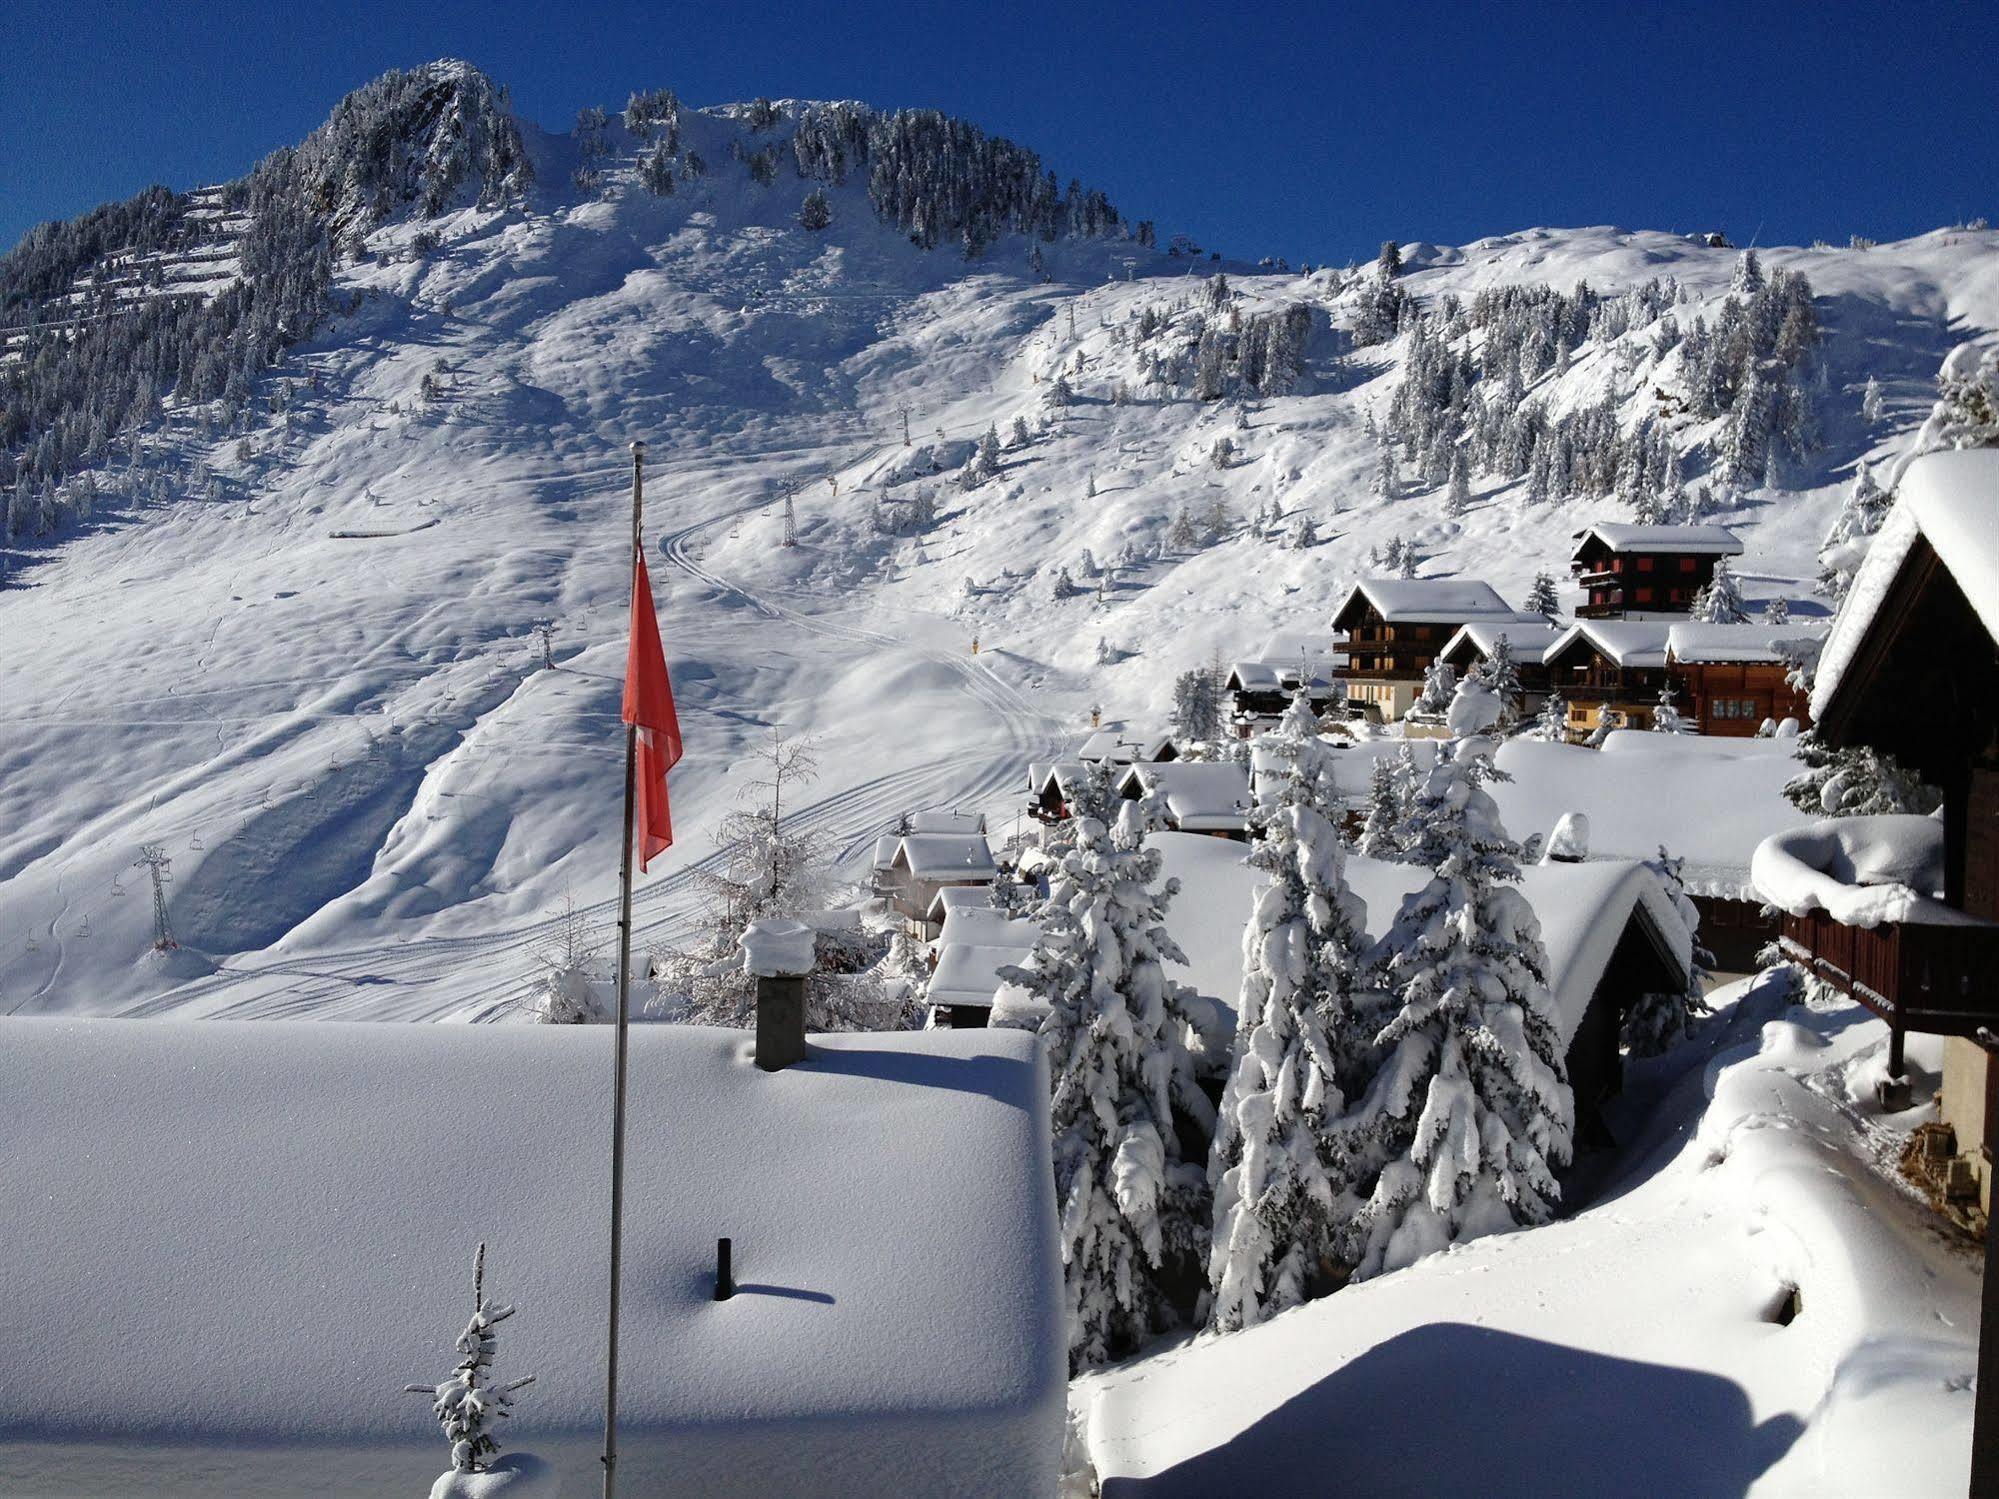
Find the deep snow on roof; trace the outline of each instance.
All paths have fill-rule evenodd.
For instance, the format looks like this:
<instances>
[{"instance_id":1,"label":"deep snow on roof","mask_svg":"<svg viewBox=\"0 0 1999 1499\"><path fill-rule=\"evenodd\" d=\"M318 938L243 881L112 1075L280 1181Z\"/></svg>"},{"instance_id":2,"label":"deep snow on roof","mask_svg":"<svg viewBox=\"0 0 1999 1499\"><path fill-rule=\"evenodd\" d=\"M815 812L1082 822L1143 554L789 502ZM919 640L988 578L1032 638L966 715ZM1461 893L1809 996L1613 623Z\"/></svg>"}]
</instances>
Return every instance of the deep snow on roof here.
<instances>
[{"instance_id":1,"label":"deep snow on roof","mask_svg":"<svg viewBox=\"0 0 1999 1499\"><path fill-rule=\"evenodd\" d=\"M1937 818L1912 814L1830 818L1772 835L1757 847L1752 862L1752 877L1759 896L1795 917L1822 910L1842 925L1865 928L1904 922L1926 925L1991 925L1940 900L1944 885L1944 830Z\"/></svg>"},{"instance_id":2,"label":"deep snow on roof","mask_svg":"<svg viewBox=\"0 0 1999 1499\"><path fill-rule=\"evenodd\" d=\"M1823 637L1823 626L1789 622L1781 625L1752 621L1739 623L1673 623L1668 629L1668 650L1672 661L1690 663L1778 663L1810 659L1818 650Z\"/></svg>"},{"instance_id":3,"label":"deep snow on roof","mask_svg":"<svg viewBox=\"0 0 1999 1499\"><path fill-rule=\"evenodd\" d=\"M1530 616L1508 621L1474 621L1461 626L1445 645L1440 655L1447 659L1454 659L1466 644L1481 657L1490 656L1500 638L1505 637L1516 662L1538 665L1569 628L1566 622L1547 620L1537 616Z\"/></svg>"},{"instance_id":4,"label":"deep snow on roof","mask_svg":"<svg viewBox=\"0 0 1999 1499\"><path fill-rule=\"evenodd\" d=\"M1815 678L1812 709L1814 717L1823 717L1919 535L1931 546L1995 641L1999 641L1999 448L1934 452L1913 460L1902 473L1893 510L1867 552L1824 646Z\"/></svg>"},{"instance_id":5,"label":"deep snow on roof","mask_svg":"<svg viewBox=\"0 0 1999 1499\"><path fill-rule=\"evenodd\" d=\"M1211 762L1175 762L1133 765L1119 782L1119 791L1127 795L1134 786L1148 795L1163 795L1169 817L1183 831L1240 829L1247 823L1250 803L1248 766L1233 761Z\"/></svg>"},{"instance_id":6,"label":"deep snow on roof","mask_svg":"<svg viewBox=\"0 0 1999 1499\"><path fill-rule=\"evenodd\" d=\"M1406 579L1377 578L1358 581L1333 616L1338 628L1358 597L1366 601L1388 622L1442 622L1461 623L1476 618L1513 620L1540 618L1520 615L1486 582L1449 579Z\"/></svg>"},{"instance_id":7,"label":"deep snow on roof","mask_svg":"<svg viewBox=\"0 0 1999 1499\"><path fill-rule=\"evenodd\" d=\"M1544 659L1550 661L1567 651L1580 640L1619 666L1635 668L1663 667L1666 663L1666 651L1671 625L1663 621L1639 620L1584 620L1571 626L1547 648Z\"/></svg>"},{"instance_id":8,"label":"deep snow on roof","mask_svg":"<svg viewBox=\"0 0 1999 1499\"><path fill-rule=\"evenodd\" d=\"M1576 559L1593 536L1614 552L1627 553L1653 552L1740 555L1744 549L1740 539L1726 527L1710 525L1649 525L1613 522L1592 524L1577 536L1578 545L1571 559Z\"/></svg>"},{"instance_id":9,"label":"deep snow on roof","mask_svg":"<svg viewBox=\"0 0 1999 1499\"><path fill-rule=\"evenodd\" d=\"M488 1293L520 1307L499 1333L498 1373L535 1375L504 1435L587 1480L601 1431L611 1031L607 1028L63 1021L0 1019L0 1091L9 1101L9 1141L0 1181L0 1281L8 1287L0 1363L0 1431L42 1442L201 1445L199 1479L172 1489L169 1454L147 1491L218 1492L215 1476L258 1444L387 1450L395 1471L365 1492L421 1492L445 1456L426 1404L401 1386L445 1375L469 1307L472 1249L485 1239ZM754 1067L744 1032L640 1025L632 1035L619 1471L647 1492L694 1493L1052 1491L1066 1371L1047 1156L1045 1075L1031 1037L983 1031L814 1037L807 1062L771 1075ZM738 1295L711 1301L716 1237L733 1237ZM318 1397L294 1399L303 1359Z\"/></svg>"},{"instance_id":10,"label":"deep snow on roof","mask_svg":"<svg viewBox=\"0 0 1999 1499\"><path fill-rule=\"evenodd\" d=\"M981 944L955 942L942 947L927 993L928 1002L933 1005L990 1006L1002 984L998 971L1004 967L1025 965L1033 946L1033 935L1030 930L1025 943Z\"/></svg>"},{"instance_id":11,"label":"deep snow on roof","mask_svg":"<svg viewBox=\"0 0 1999 1499\"><path fill-rule=\"evenodd\" d=\"M981 834L987 832L985 814L954 809L927 809L910 813L908 819L910 832L921 834L940 833Z\"/></svg>"},{"instance_id":12,"label":"deep snow on roof","mask_svg":"<svg viewBox=\"0 0 1999 1499\"><path fill-rule=\"evenodd\" d=\"M1490 786L1508 833L1518 840L1550 832L1563 814L1579 811L1589 816L1592 858L1655 858L1661 846L1686 861L1687 887L1698 894L1751 898L1748 866L1757 845L1768 835L1812 820L1782 796L1782 786L1798 774L1794 740L1713 738L1626 730L1610 734L1601 750L1515 738L1502 743L1494 763L1513 778Z\"/></svg>"},{"instance_id":13,"label":"deep snow on roof","mask_svg":"<svg viewBox=\"0 0 1999 1499\"><path fill-rule=\"evenodd\" d=\"M983 834L914 833L901 837L894 862L907 867L917 879L991 880L998 872L989 845Z\"/></svg>"}]
</instances>

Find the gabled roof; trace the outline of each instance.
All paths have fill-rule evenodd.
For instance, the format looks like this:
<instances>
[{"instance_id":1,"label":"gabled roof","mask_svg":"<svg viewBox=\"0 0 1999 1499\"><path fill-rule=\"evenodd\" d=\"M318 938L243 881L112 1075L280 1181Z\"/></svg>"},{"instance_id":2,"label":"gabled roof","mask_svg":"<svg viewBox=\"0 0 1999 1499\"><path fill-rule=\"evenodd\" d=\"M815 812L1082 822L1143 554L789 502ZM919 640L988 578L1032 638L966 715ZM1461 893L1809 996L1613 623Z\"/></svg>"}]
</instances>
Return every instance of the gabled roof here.
<instances>
[{"instance_id":1,"label":"gabled roof","mask_svg":"<svg viewBox=\"0 0 1999 1499\"><path fill-rule=\"evenodd\" d=\"M963 911L977 912L992 912L992 889L987 885L968 886L944 886L935 893L925 911L926 920L948 923L952 913Z\"/></svg>"},{"instance_id":2,"label":"gabled roof","mask_svg":"<svg viewBox=\"0 0 1999 1499\"><path fill-rule=\"evenodd\" d=\"M1740 555L1744 549L1740 539L1726 527L1711 525L1649 525L1605 522L1593 524L1575 535L1578 543L1571 559L1579 561L1592 536L1612 553L1643 553Z\"/></svg>"},{"instance_id":3,"label":"gabled roof","mask_svg":"<svg viewBox=\"0 0 1999 1499\"><path fill-rule=\"evenodd\" d=\"M1736 623L1674 623L1669 626L1668 649L1672 661L1691 664L1710 663L1778 663L1810 660L1817 652L1823 638L1823 626L1795 622L1776 625L1759 622Z\"/></svg>"},{"instance_id":4,"label":"gabled roof","mask_svg":"<svg viewBox=\"0 0 1999 1499\"><path fill-rule=\"evenodd\" d=\"M1289 660L1249 660L1232 663L1227 683L1228 690L1251 692L1295 692L1301 684L1301 662ZM1329 669L1323 662L1310 663L1310 679L1303 684L1313 693L1331 692L1333 685Z\"/></svg>"},{"instance_id":5,"label":"gabled roof","mask_svg":"<svg viewBox=\"0 0 1999 1499\"><path fill-rule=\"evenodd\" d=\"M1545 664L1554 665L1580 642L1619 666L1629 668L1663 668L1666 664L1667 643L1672 626L1666 621L1632 620L1584 620L1571 626L1549 645L1543 657Z\"/></svg>"},{"instance_id":6,"label":"gabled roof","mask_svg":"<svg viewBox=\"0 0 1999 1499\"><path fill-rule=\"evenodd\" d=\"M1184 832L1239 830L1247 825L1251 806L1248 767L1238 762L1181 762L1133 765L1118 782L1119 794L1129 797L1157 794L1163 795L1171 824Z\"/></svg>"},{"instance_id":7,"label":"gabled roof","mask_svg":"<svg viewBox=\"0 0 1999 1499\"><path fill-rule=\"evenodd\" d=\"M1052 788L1065 799L1072 796L1087 783L1091 770L1090 766L1080 761L1061 762L1032 762L1029 767L1029 792L1038 798Z\"/></svg>"},{"instance_id":8,"label":"gabled roof","mask_svg":"<svg viewBox=\"0 0 1999 1499\"><path fill-rule=\"evenodd\" d=\"M1543 662L1547 653L1566 632L1568 624L1536 616L1530 616L1509 622L1477 621L1462 626L1443 647L1440 656L1454 665L1461 664L1464 653L1471 652L1481 659L1490 656L1500 636L1506 637L1516 663L1537 665Z\"/></svg>"},{"instance_id":9,"label":"gabled roof","mask_svg":"<svg viewBox=\"0 0 1999 1499\"><path fill-rule=\"evenodd\" d=\"M997 876L997 868L984 835L946 834L910 834L901 838L895 861L896 866L907 867L915 878L928 880L989 881Z\"/></svg>"},{"instance_id":10,"label":"gabled roof","mask_svg":"<svg viewBox=\"0 0 1999 1499\"><path fill-rule=\"evenodd\" d=\"M960 906L949 909L936 942L937 952L954 944L994 947L1032 948L1040 929L1032 920L1012 916L992 906Z\"/></svg>"},{"instance_id":11,"label":"gabled roof","mask_svg":"<svg viewBox=\"0 0 1999 1499\"><path fill-rule=\"evenodd\" d=\"M1360 603L1364 602L1389 622L1461 624L1475 619L1514 620L1540 616L1522 616L1485 582L1447 579L1381 579L1365 579L1356 584L1334 614L1332 623L1335 629L1348 629Z\"/></svg>"},{"instance_id":12,"label":"gabled roof","mask_svg":"<svg viewBox=\"0 0 1999 1499\"><path fill-rule=\"evenodd\" d=\"M1877 618L1900 572L1920 543L1926 544L1949 574L1994 642L1999 644L1999 448L1934 452L1911 461L1902 475L1893 509L1867 552L1821 653L1811 707L1814 718L1825 719L1865 638L1875 631Z\"/></svg>"},{"instance_id":13,"label":"gabled roof","mask_svg":"<svg viewBox=\"0 0 1999 1499\"><path fill-rule=\"evenodd\" d=\"M900 839L898 835L891 833L879 836L875 842L873 854L873 868L877 871L886 871L893 866Z\"/></svg>"}]
</instances>

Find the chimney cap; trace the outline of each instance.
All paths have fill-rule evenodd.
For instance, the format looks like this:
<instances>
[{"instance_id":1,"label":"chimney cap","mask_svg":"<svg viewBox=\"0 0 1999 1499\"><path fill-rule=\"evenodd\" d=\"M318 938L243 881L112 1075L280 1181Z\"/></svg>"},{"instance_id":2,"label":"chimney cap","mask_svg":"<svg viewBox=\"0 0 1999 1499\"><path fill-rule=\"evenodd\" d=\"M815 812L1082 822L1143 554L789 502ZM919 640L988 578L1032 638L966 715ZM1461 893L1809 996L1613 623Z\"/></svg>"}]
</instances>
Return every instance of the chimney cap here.
<instances>
[{"instance_id":1,"label":"chimney cap","mask_svg":"<svg viewBox=\"0 0 1999 1499\"><path fill-rule=\"evenodd\" d=\"M814 963L816 931L803 922L784 918L762 918L751 922L744 931L739 943L745 973L759 977L800 976L811 973Z\"/></svg>"}]
</instances>

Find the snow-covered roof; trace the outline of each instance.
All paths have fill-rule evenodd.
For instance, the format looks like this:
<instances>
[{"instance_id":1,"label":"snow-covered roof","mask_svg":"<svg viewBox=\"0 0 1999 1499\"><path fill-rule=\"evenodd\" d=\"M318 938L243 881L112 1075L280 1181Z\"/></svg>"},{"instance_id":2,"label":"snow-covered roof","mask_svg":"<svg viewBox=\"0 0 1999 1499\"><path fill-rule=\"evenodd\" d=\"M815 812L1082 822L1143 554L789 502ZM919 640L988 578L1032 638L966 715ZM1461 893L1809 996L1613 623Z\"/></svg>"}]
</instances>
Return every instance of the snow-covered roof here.
<instances>
[{"instance_id":1,"label":"snow-covered roof","mask_svg":"<svg viewBox=\"0 0 1999 1499\"><path fill-rule=\"evenodd\" d=\"M1464 625L1448 640L1440 654L1445 660L1455 660L1462 648L1468 646L1481 658L1489 656L1503 635L1517 663L1538 665L1569 627L1563 622L1549 620L1539 616L1525 616L1509 621L1475 621Z\"/></svg>"},{"instance_id":2,"label":"snow-covered roof","mask_svg":"<svg viewBox=\"0 0 1999 1499\"><path fill-rule=\"evenodd\" d=\"M1659 953L1684 985L1691 969L1692 938L1658 875L1638 860L1605 859L1582 863L1545 863L1523 866L1520 887L1536 914L1549 961L1547 977L1564 1043L1571 1041L1623 934L1635 918L1648 928Z\"/></svg>"},{"instance_id":3,"label":"snow-covered roof","mask_svg":"<svg viewBox=\"0 0 1999 1499\"><path fill-rule=\"evenodd\" d=\"M401 1388L447 1375L470 1307L473 1249L484 1239L487 1293L519 1309L498 1331L498 1376L533 1375L501 1437L552 1462L567 1488L594 1483L601 1440L611 1033L608 1028L0 1019L0 1092L9 1106L6 1166L0 1173L0 1268L8 1333L0 1342L0 1421L17 1479L25 1460L37 1493L105 1493L108 1462L150 1494L421 1493L447 1461L428 1403ZM1061 1276L1048 1157L1046 1074L1033 1037L990 1030L814 1036L807 1061L772 1075L755 1068L742 1031L641 1024L631 1034L619 1471L633 1492L743 1496L779 1493L1052 1494L1066 1390ZM711 1300L717 1237L733 1238L736 1296ZM303 1356L319 1398L295 1398ZM303 1450L338 1454L309 1472L296 1466Z\"/></svg>"},{"instance_id":4,"label":"snow-covered roof","mask_svg":"<svg viewBox=\"0 0 1999 1499\"><path fill-rule=\"evenodd\" d=\"M1577 546L1571 560L1579 559L1590 538L1594 537L1615 553L1684 553L1739 556L1744 550L1741 540L1727 527L1712 525L1650 525L1623 523L1595 523L1576 534Z\"/></svg>"},{"instance_id":5,"label":"snow-covered roof","mask_svg":"<svg viewBox=\"0 0 1999 1499\"><path fill-rule=\"evenodd\" d=\"M936 891L926 910L926 916L933 921L944 921L953 912L965 909L980 910L991 910L992 890L990 885L947 886Z\"/></svg>"},{"instance_id":6,"label":"snow-covered roof","mask_svg":"<svg viewBox=\"0 0 1999 1499\"><path fill-rule=\"evenodd\" d=\"M939 833L984 834L987 830L985 815L980 813L959 811L955 809L927 809L909 814L909 831L920 834Z\"/></svg>"},{"instance_id":7,"label":"snow-covered roof","mask_svg":"<svg viewBox=\"0 0 1999 1499\"><path fill-rule=\"evenodd\" d=\"M1823 640L1823 626L1801 623L1770 624L1762 622L1726 623L1671 623L1668 632L1668 651L1672 661L1688 663L1780 663L1812 659Z\"/></svg>"},{"instance_id":8,"label":"snow-covered roof","mask_svg":"<svg viewBox=\"0 0 1999 1499\"><path fill-rule=\"evenodd\" d=\"M1032 762L1029 767L1029 792L1039 797L1052 787L1064 798L1072 796L1088 782L1091 767L1080 761Z\"/></svg>"},{"instance_id":9,"label":"snow-covered roof","mask_svg":"<svg viewBox=\"0 0 1999 1499\"><path fill-rule=\"evenodd\" d=\"M1120 794L1163 794L1170 823L1182 831L1232 831L1246 827L1251 806L1248 767L1240 762L1179 762L1133 765L1119 782Z\"/></svg>"},{"instance_id":10,"label":"snow-covered roof","mask_svg":"<svg viewBox=\"0 0 1999 1499\"><path fill-rule=\"evenodd\" d=\"M1655 668L1667 665L1667 647L1671 625L1664 621L1640 620L1582 620L1572 625L1546 647L1543 660L1551 664L1578 641L1584 642L1617 666L1630 668Z\"/></svg>"},{"instance_id":11,"label":"snow-covered roof","mask_svg":"<svg viewBox=\"0 0 1999 1499\"><path fill-rule=\"evenodd\" d=\"M1910 462L1899 482L1896 502L1855 577L1821 654L1811 706L1814 717L1822 719L1919 536L1927 542L1964 594L1995 643L1999 641L1999 449L1968 449L1929 453Z\"/></svg>"},{"instance_id":12,"label":"snow-covered roof","mask_svg":"<svg viewBox=\"0 0 1999 1499\"><path fill-rule=\"evenodd\" d=\"M1314 691L1330 691L1333 685L1329 668L1323 664L1311 664L1309 681L1303 681L1300 662L1295 659L1289 661L1279 660L1248 660L1231 663L1228 682L1232 690L1252 692L1295 692L1302 683Z\"/></svg>"},{"instance_id":13,"label":"snow-covered roof","mask_svg":"<svg viewBox=\"0 0 1999 1499\"><path fill-rule=\"evenodd\" d=\"M998 874L987 839L981 834L918 833L902 836L895 859L896 865L907 867L915 878L926 880L989 881Z\"/></svg>"},{"instance_id":14,"label":"snow-covered roof","mask_svg":"<svg viewBox=\"0 0 1999 1499\"><path fill-rule=\"evenodd\" d=\"M990 1006L1002 983L998 973L1001 968L1024 965L1033 945L1032 935L1024 945L951 943L939 949L937 966L931 978L926 997L931 1005L959 1005Z\"/></svg>"},{"instance_id":15,"label":"snow-covered roof","mask_svg":"<svg viewBox=\"0 0 1999 1499\"><path fill-rule=\"evenodd\" d=\"M1868 928L1887 923L1948 924L1986 924L1938 899L1944 887L1944 833L1941 821L1927 816L1887 815L1827 819L1777 833L1760 843L1752 860L1752 879L1761 898L1797 917L1821 910L1843 925Z\"/></svg>"},{"instance_id":16,"label":"snow-covered roof","mask_svg":"<svg viewBox=\"0 0 1999 1499\"><path fill-rule=\"evenodd\" d=\"M1038 927L1028 918L1014 917L992 906L960 906L953 907L943 914L943 925L937 940L937 951L958 944L1031 947L1038 936Z\"/></svg>"},{"instance_id":17,"label":"snow-covered roof","mask_svg":"<svg viewBox=\"0 0 1999 1499\"><path fill-rule=\"evenodd\" d=\"M1156 760L1171 744L1170 736L1159 734L1147 735L1121 728L1108 728L1091 733L1077 753L1077 759L1084 762L1108 762L1118 764Z\"/></svg>"},{"instance_id":18,"label":"snow-covered roof","mask_svg":"<svg viewBox=\"0 0 1999 1499\"><path fill-rule=\"evenodd\" d=\"M1694 894L1753 900L1749 869L1755 848L1765 837L1812 820L1782 796L1782 787L1799 773L1795 739L1722 738L1625 730L1610 734L1601 750L1516 738L1502 743L1494 763L1513 778L1489 786L1508 833L1517 840L1551 832L1564 813L1583 812L1589 817L1592 857L1652 859L1662 847L1686 861L1685 881Z\"/></svg>"},{"instance_id":19,"label":"snow-covered roof","mask_svg":"<svg viewBox=\"0 0 1999 1499\"><path fill-rule=\"evenodd\" d=\"M900 837L893 833L881 835L876 839L873 852L873 868L877 871L886 871L893 866L895 856L900 844Z\"/></svg>"},{"instance_id":20,"label":"snow-covered roof","mask_svg":"<svg viewBox=\"0 0 1999 1499\"><path fill-rule=\"evenodd\" d=\"M1334 614L1334 627L1342 628L1357 598L1365 601L1388 623L1463 623L1474 619L1531 620L1541 616L1519 614L1487 582L1445 579L1380 579L1365 579L1356 584Z\"/></svg>"}]
</instances>

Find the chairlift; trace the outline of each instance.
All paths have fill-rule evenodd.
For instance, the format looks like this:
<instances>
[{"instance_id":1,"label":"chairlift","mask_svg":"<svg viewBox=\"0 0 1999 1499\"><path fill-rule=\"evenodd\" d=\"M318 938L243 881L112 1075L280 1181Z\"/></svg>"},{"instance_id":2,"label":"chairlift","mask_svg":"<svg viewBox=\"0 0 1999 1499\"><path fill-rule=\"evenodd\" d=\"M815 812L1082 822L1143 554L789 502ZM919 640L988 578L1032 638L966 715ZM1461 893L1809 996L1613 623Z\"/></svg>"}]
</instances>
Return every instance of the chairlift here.
<instances>
[{"instance_id":1,"label":"chairlift","mask_svg":"<svg viewBox=\"0 0 1999 1499\"><path fill-rule=\"evenodd\" d=\"M121 897L126 893L118 876L114 875L114 879L111 889L111 894L115 897Z\"/></svg>"},{"instance_id":2,"label":"chairlift","mask_svg":"<svg viewBox=\"0 0 1999 1499\"><path fill-rule=\"evenodd\" d=\"M190 843L190 847L192 851L201 852L205 851L205 845L199 833L197 831L192 837Z\"/></svg>"}]
</instances>

